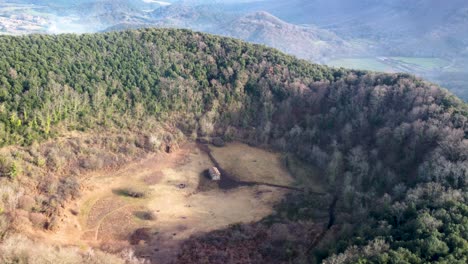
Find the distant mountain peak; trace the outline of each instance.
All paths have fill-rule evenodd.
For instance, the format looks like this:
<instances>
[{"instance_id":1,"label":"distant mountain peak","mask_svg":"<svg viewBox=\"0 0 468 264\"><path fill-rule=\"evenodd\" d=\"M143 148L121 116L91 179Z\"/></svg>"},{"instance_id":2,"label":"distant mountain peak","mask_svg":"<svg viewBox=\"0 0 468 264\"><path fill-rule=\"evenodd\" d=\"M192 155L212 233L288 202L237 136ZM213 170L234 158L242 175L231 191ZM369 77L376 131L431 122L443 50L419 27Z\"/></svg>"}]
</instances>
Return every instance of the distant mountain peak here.
<instances>
[{"instance_id":1,"label":"distant mountain peak","mask_svg":"<svg viewBox=\"0 0 468 264\"><path fill-rule=\"evenodd\" d=\"M284 22L275 16L270 13L266 11L258 11L246 15L245 17L254 19L258 19L274 21L280 23L284 23Z\"/></svg>"}]
</instances>

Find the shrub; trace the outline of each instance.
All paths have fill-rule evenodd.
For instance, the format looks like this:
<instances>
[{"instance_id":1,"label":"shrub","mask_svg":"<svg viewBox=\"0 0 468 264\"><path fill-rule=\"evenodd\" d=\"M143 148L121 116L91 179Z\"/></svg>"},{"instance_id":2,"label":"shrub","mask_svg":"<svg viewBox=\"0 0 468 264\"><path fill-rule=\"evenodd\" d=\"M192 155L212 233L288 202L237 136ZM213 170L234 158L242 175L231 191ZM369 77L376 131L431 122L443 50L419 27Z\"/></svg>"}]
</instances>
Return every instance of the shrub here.
<instances>
[{"instance_id":1,"label":"shrub","mask_svg":"<svg viewBox=\"0 0 468 264\"><path fill-rule=\"evenodd\" d=\"M9 185L0 185L0 205L3 204L3 210L7 211L11 211L17 208L19 196L20 198L23 194L23 191L19 189L13 187Z\"/></svg>"},{"instance_id":2,"label":"shrub","mask_svg":"<svg viewBox=\"0 0 468 264\"><path fill-rule=\"evenodd\" d=\"M210 135L214 132L214 125L209 115L204 115L200 120L199 122L200 134L205 136Z\"/></svg>"},{"instance_id":3,"label":"shrub","mask_svg":"<svg viewBox=\"0 0 468 264\"><path fill-rule=\"evenodd\" d=\"M135 216L139 218L140 219L150 221L155 220L157 218L156 214L152 211L138 211L140 212L135 212Z\"/></svg>"},{"instance_id":4,"label":"shrub","mask_svg":"<svg viewBox=\"0 0 468 264\"><path fill-rule=\"evenodd\" d=\"M150 135L149 137L148 135L146 142L146 146L147 150L154 151L155 151L160 148L160 147L162 143L160 139L156 136L154 135Z\"/></svg>"},{"instance_id":5,"label":"shrub","mask_svg":"<svg viewBox=\"0 0 468 264\"><path fill-rule=\"evenodd\" d=\"M80 188L80 185L77 178L74 176L71 176L67 177L61 181L58 187L58 191L59 197L63 200L69 200L69 199L78 197Z\"/></svg>"},{"instance_id":6,"label":"shrub","mask_svg":"<svg viewBox=\"0 0 468 264\"><path fill-rule=\"evenodd\" d=\"M47 167L56 171L60 170L64 165L66 162L66 158L64 154L65 153L60 153L60 151L56 148L52 148L47 155L47 159L46 161Z\"/></svg>"},{"instance_id":7,"label":"shrub","mask_svg":"<svg viewBox=\"0 0 468 264\"><path fill-rule=\"evenodd\" d=\"M9 228L10 224L10 222L6 215L5 215L0 212L0 239L3 238L3 237ZM1 211L1 207L0 209Z\"/></svg>"},{"instance_id":8,"label":"shrub","mask_svg":"<svg viewBox=\"0 0 468 264\"><path fill-rule=\"evenodd\" d=\"M14 179L18 177L22 172L22 167L16 162L14 162L11 164L9 176L12 179Z\"/></svg>"},{"instance_id":9,"label":"shrub","mask_svg":"<svg viewBox=\"0 0 468 264\"><path fill-rule=\"evenodd\" d=\"M130 237L130 244L135 245L139 244L142 241L146 241L150 240L152 236L151 231L151 229L147 228L140 228L136 230L135 230L133 234Z\"/></svg>"},{"instance_id":10,"label":"shrub","mask_svg":"<svg viewBox=\"0 0 468 264\"><path fill-rule=\"evenodd\" d=\"M36 166L40 167L44 167L46 164L46 159L39 154L39 157L38 155L35 159L35 162L34 162Z\"/></svg>"},{"instance_id":11,"label":"shrub","mask_svg":"<svg viewBox=\"0 0 468 264\"><path fill-rule=\"evenodd\" d=\"M150 192L148 188L136 186L129 186L116 191L122 195L134 198L144 198L148 196Z\"/></svg>"},{"instance_id":12,"label":"shrub","mask_svg":"<svg viewBox=\"0 0 468 264\"><path fill-rule=\"evenodd\" d=\"M11 161L11 160L4 157L0 157L0 177L10 177L8 178L13 179L15 178L20 174L22 170L20 165L16 162Z\"/></svg>"},{"instance_id":13,"label":"shrub","mask_svg":"<svg viewBox=\"0 0 468 264\"><path fill-rule=\"evenodd\" d=\"M217 147L221 147L225 146L225 143L223 139L219 137L215 137L213 138L212 139L212 144Z\"/></svg>"},{"instance_id":14,"label":"shrub","mask_svg":"<svg viewBox=\"0 0 468 264\"><path fill-rule=\"evenodd\" d=\"M56 216L52 216L50 220L46 222L44 227L48 230L55 231L56 231L59 227L60 222L58 217Z\"/></svg>"},{"instance_id":15,"label":"shrub","mask_svg":"<svg viewBox=\"0 0 468 264\"><path fill-rule=\"evenodd\" d=\"M92 157L83 158L80 163L81 167L85 169L91 170L95 170L102 169L104 165L104 163L102 159L98 156L96 155Z\"/></svg>"},{"instance_id":16,"label":"shrub","mask_svg":"<svg viewBox=\"0 0 468 264\"><path fill-rule=\"evenodd\" d=\"M29 214L29 218L34 227L39 228L44 228L47 222L47 218L45 215L38 213L33 212Z\"/></svg>"},{"instance_id":17,"label":"shrub","mask_svg":"<svg viewBox=\"0 0 468 264\"><path fill-rule=\"evenodd\" d=\"M6 158L1 156L0 157L0 177L5 177L9 176L10 164Z\"/></svg>"},{"instance_id":18,"label":"shrub","mask_svg":"<svg viewBox=\"0 0 468 264\"><path fill-rule=\"evenodd\" d=\"M39 264L57 263L70 264L79 264L83 263L92 264L113 263L120 264L129 263L127 264L145 263L135 257L125 260L116 256L95 250L89 250L86 252L81 252L77 247L54 247L35 242L23 236L16 235L5 240L0 246L0 263L11 264L15 263L22 264L32 263Z\"/></svg>"},{"instance_id":19,"label":"shrub","mask_svg":"<svg viewBox=\"0 0 468 264\"><path fill-rule=\"evenodd\" d=\"M19 208L27 211L31 211L35 206L35 199L28 195L23 195L25 196L20 197L18 201L18 206Z\"/></svg>"}]
</instances>

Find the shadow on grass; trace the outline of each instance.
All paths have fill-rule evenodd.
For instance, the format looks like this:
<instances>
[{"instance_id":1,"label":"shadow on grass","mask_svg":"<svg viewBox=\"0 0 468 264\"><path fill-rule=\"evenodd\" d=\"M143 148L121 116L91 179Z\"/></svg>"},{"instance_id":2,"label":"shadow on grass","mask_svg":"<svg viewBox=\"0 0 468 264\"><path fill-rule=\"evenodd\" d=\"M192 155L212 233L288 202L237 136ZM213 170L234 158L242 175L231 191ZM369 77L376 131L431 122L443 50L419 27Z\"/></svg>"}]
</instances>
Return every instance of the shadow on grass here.
<instances>
[{"instance_id":1,"label":"shadow on grass","mask_svg":"<svg viewBox=\"0 0 468 264\"><path fill-rule=\"evenodd\" d=\"M113 189L112 192L116 195L133 198L144 198L148 196L150 191L145 188L133 187L124 187L126 188Z\"/></svg>"},{"instance_id":2,"label":"shadow on grass","mask_svg":"<svg viewBox=\"0 0 468 264\"><path fill-rule=\"evenodd\" d=\"M133 213L135 217L136 217L141 220L147 221L151 221L156 220L157 217L155 213L151 211L137 211Z\"/></svg>"}]
</instances>

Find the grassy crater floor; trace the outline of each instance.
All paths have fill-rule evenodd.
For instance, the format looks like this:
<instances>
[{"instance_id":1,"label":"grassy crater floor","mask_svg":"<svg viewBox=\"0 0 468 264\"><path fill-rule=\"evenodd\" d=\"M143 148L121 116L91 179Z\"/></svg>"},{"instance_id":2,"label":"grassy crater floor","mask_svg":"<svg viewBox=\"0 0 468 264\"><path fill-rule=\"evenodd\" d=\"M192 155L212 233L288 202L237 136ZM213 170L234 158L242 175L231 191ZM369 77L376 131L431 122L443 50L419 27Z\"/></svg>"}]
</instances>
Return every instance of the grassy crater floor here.
<instances>
[{"instance_id":1,"label":"grassy crater floor","mask_svg":"<svg viewBox=\"0 0 468 264\"><path fill-rule=\"evenodd\" d=\"M174 258L181 243L192 235L224 228L234 223L246 223L260 220L273 212L273 206L282 199L289 190L265 185L242 186L224 191L205 178L205 172L213 164L207 154L197 148L197 144L189 143L172 153L157 154L139 162L128 165L116 172L100 172L88 176L84 184L86 189L80 199L69 205L58 231L44 235L53 243L60 244L98 247L111 252L115 252L132 245L138 254L158 263L167 263ZM293 183L292 177L282 166L280 155L238 143L233 143L221 148L210 147L215 158L224 169L240 180L261 182L289 186ZM136 198L128 194L129 190L142 194Z\"/></svg>"}]
</instances>

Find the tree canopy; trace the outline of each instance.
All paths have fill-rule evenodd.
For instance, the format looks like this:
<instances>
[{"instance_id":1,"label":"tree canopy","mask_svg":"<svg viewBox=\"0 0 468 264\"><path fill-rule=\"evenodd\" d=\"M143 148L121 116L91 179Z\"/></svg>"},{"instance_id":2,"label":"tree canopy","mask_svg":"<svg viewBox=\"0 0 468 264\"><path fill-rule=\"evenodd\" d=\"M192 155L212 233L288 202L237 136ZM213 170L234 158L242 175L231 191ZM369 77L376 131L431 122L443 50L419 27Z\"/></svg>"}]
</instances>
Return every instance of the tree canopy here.
<instances>
[{"instance_id":1,"label":"tree canopy","mask_svg":"<svg viewBox=\"0 0 468 264\"><path fill-rule=\"evenodd\" d=\"M348 216L338 224L354 226L349 230L342 229L333 245L326 245L311 259L326 259L330 263L422 263L427 262L466 263L468 256L468 221L467 194L468 176L467 105L445 90L407 74L386 74L330 68L305 62L266 47L184 30L143 29L102 34L60 35L0 36L0 144L25 146L75 130L98 131L111 129L132 131L151 130L156 123L170 123L178 127L188 136L220 136L226 139L236 139L294 154L302 161L315 166L321 171L331 193L338 197L338 210ZM1 167L14 174L17 168L10 164Z\"/></svg>"}]
</instances>

